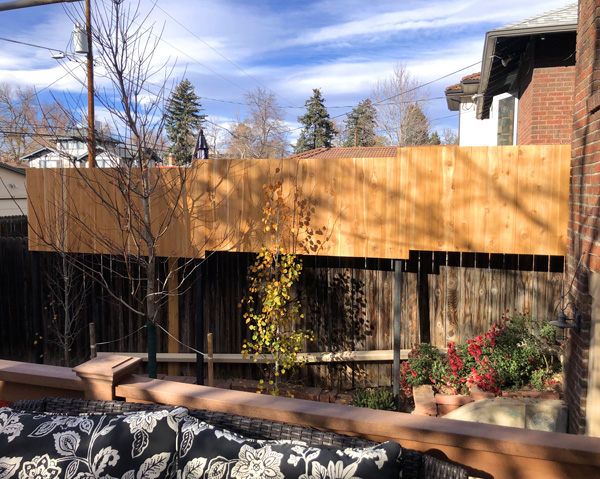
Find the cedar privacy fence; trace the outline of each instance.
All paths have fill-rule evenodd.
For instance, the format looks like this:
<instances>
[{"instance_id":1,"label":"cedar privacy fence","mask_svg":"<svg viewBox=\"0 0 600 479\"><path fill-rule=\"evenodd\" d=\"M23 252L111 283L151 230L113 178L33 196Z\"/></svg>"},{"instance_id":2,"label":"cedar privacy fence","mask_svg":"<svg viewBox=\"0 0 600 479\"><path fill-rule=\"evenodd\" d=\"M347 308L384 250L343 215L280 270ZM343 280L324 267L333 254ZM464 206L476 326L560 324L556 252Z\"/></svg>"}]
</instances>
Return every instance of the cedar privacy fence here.
<instances>
[{"instance_id":1,"label":"cedar privacy fence","mask_svg":"<svg viewBox=\"0 0 600 479\"><path fill-rule=\"evenodd\" d=\"M174 211L175 221L158 244L158 256L204 258L206 251L255 252L267 241L262 229L263 186L282 180L287 204L296 213L293 226L301 235L306 222L322 240L320 249L309 253L323 256L407 260L411 251L449 251L510 254L563 255L566 250L568 211L570 145L470 147L445 146L398 148L397 158L380 158L249 160L197 160L191 168L150 168L151 182L157 184L152 203L153 221L158 225L166 211ZM28 170L27 179L31 250L52 251L46 243L61 244L62 221L66 221L69 252L111 254L104 237L122 244L127 234L117 215L106 207L107 202L125 211L109 169L42 169ZM131 169L128 180L134 185L139 181L139 170ZM284 238L283 243L293 244L292 238ZM297 205L306 199L305 207Z\"/></svg>"},{"instance_id":2,"label":"cedar privacy fence","mask_svg":"<svg viewBox=\"0 0 600 479\"><path fill-rule=\"evenodd\" d=\"M214 353L239 353L246 330L237 304L246 290L246 270L262 240L260 217L263 184L273 181L278 167L286 185L298 185L314 209L310 219L312 225L326 226L331 235L316 256L303 256L304 269L299 287L308 326L317 330L318 341L308 346L310 351L379 351L391 354L394 347L394 318L399 318L396 345L405 353L416 342L428 340L442 348L449 341L461 341L489 328L508 309L542 318L552 316L560 301L567 218L569 148L563 146L482 148L426 147L399 149L398 157L385 159L307 160L214 160L196 164L187 192L194 208L182 208L182 220L162 245L164 257L198 255L198 262L206 252L193 250L196 243L211 249L204 264L205 290L203 299L204 331L214 333ZM114 351L145 351L145 331L134 333L141 325L140 320L104 298L101 290L91 283L84 322L95 322L98 342L126 338L104 348ZM392 360L379 361L332 362L312 365L306 371L316 385L345 388L392 384ZM56 205L51 200L62 186L56 169L28 170L28 190L41 193L30 196L30 219L36 232L52 234L45 224L57 220ZM178 298L178 336L183 343L195 345L196 289L189 283ZM110 234L110 219L78 186L78 177L63 175L79 211ZM216 377L254 377L256 370L249 364L216 364ZM13 325L10 337L2 340L2 357L18 360L24 338ZM71 245L77 251L87 244L85 253L106 253L73 224L70 237L80 239ZM0 319L19 317L19 307L32 309L25 297L21 306L15 305L20 289L15 285L11 310ZM2 282L18 283L17 276L37 269L14 264L10 269L21 273L1 275ZM45 340L46 362L57 362L56 350ZM45 309L36 323L47 332L50 315ZM164 334L158 351L185 352L184 348L169 348ZM43 263L39 270L40 304L44 304ZM49 249L30 236L30 249ZM209 230L217 233L204 242L194 240ZM95 181L104 181L101 170L84 172L95 177ZM192 365L181 364L181 373L194 375ZM111 261L109 256L90 255L90 261ZM27 253L41 258L51 263L52 254ZM159 169L155 174L173 174L171 170ZM126 297L128 284L119 285ZM0 261L5 261L4 249L0 249ZM116 274L108 280L119 281Z\"/></svg>"}]
</instances>

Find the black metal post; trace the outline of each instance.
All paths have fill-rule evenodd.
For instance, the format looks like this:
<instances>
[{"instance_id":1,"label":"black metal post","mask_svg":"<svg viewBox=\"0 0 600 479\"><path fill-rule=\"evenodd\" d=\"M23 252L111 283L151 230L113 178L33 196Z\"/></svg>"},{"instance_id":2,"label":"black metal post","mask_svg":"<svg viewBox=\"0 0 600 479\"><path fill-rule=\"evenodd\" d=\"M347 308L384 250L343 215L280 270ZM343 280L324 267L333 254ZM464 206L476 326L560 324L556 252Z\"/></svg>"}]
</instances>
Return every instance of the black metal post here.
<instances>
[{"instance_id":1,"label":"black metal post","mask_svg":"<svg viewBox=\"0 0 600 479\"><path fill-rule=\"evenodd\" d=\"M196 330L196 349L199 351L204 352L204 262L196 268L196 299L195 308ZM204 385L204 358L202 354L197 353L196 367L197 385Z\"/></svg>"},{"instance_id":2,"label":"black metal post","mask_svg":"<svg viewBox=\"0 0 600 479\"><path fill-rule=\"evenodd\" d=\"M397 398L399 394L399 384L401 337L401 297L402 261L398 260L394 260L394 298L393 321L393 393Z\"/></svg>"}]
</instances>

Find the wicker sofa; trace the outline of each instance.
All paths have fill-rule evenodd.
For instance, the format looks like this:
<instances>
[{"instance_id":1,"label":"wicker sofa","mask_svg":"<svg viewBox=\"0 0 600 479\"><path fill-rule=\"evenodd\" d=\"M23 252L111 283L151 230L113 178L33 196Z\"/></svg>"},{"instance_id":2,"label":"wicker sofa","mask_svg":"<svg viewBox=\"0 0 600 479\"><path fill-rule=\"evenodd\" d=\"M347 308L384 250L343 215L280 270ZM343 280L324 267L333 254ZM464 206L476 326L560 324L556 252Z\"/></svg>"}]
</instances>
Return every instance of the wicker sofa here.
<instances>
[{"instance_id":1,"label":"wicker sofa","mask_svg":"<svg viewBox=\"0 0 600 479\"><path fill-rule=\"evenodd\" d=\"M260 440L273 441L273 444L283 440L290 441L300 441L316 447L325 446L333 446L337 448L369 448L378 444L364 439L283 423L203 410L186 409L186 414L213 427L234 433L250 440ZM172 406L132 403L128 402L59 398L45 398L47 399L23 400L12 404L12 410L27 413L49 413L72 417L84 414L93 416L101 415L110 416L152 411L174 411ZM402 479L412 478L417 479L426 478L467 479L468 476L464 468L432 457L414 450L400 448L401 452L400 470Z\"/></svg>"}]
</instances>

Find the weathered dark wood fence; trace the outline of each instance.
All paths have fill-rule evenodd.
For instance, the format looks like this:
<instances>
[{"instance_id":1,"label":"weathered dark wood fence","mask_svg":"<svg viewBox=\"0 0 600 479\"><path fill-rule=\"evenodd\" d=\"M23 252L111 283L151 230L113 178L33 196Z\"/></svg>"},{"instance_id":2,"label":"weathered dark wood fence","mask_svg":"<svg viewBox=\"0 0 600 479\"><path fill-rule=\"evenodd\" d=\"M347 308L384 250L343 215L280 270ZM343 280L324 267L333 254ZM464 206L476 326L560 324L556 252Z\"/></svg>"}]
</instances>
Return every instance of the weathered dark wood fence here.
<instances>
[{"instance_id":1,"label":"weathered dark wood fence","mask_svg":"<svg viewBox=\"0 0 600 479\"><path fill-rule=\"evenodd\" d=\"M401 348L406 349L421 341L429 341L442 348L450 341L463 341L486 330L508 310L545 318L553 316L561 298L563 257L516 255L428 252L412 252L409 259L402 261L401 290ZM394 299L393 261L349 258L305 257L298 293L302 302L307 326L315 330L318 339L307 347L311 351L392 350L392 323ZM48 286L48 275L57 274L56 265L60 258L52 253L28 252L26 237L0 238L0 358L62 365L62 352L53 342L52 321L60 321L60 312L54 308ZM246 273L252 254L215 253L208 256L204 264L205 283L204 332L213 332L215 353L239 353L246 330L238 304L246 289ZM145 351L146 339L142 321L125 307L112 302L98 285L88 281L85 285L86 297L80 320L83 326L71 353L73 363L81 361L88 355L87 323L96 323L97 337L100 351ZM309 366L303 374L307 383L343 389L391 384L391 363L333 363ZM180 341L195 347L195 290L191 277L184 285L179 300L180 322ZM254 365L217 364L216 377L258 377ZM130 286L113 273L108 279L124 297L129 297ZM107 271L117 271L120 264L110 258L90 255L89 261L106 261ZM167 336L160 333L159 351L167 352ZM194 376L194 365L182 365L181 373ZM166 309L160 322L166 325ZM182 347L179 352L191 352Z\"/></svg>"}]
</instances>

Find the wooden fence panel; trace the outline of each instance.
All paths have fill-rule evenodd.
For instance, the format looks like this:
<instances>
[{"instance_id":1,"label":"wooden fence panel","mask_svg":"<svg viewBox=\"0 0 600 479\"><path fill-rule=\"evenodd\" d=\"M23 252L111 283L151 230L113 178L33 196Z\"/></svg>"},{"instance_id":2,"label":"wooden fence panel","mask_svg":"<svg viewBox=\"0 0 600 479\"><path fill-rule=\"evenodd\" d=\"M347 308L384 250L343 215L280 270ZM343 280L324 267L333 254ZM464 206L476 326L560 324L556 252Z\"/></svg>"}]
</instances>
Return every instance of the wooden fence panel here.
<instances>
[{"instance_id":1,"label":"wooden fence panel","mask_svg":"<svg viewBox=\"0 0 600 479\"><path fill-rule=\"evenodd\" d=\"M172 208L176 215L158 246L159 255L166 257L202 257L206 251L256 252L264 242L262 227L262 186L284 178L285 201L298 213L296 193L316 207L312 217L313 224L326 229L331 236L325 245L307 253L321 256L407 259L410 251L451 251L548 255L564 255L566 248L570 152L570 145L533 145L529 146L484 147L431 146L399 149L396 157L385 158L307 159L289 158L281 160L202 160L190 168L152 169L150 174L158 181L157 201L153 202L153 226L158 227ZM129 244L119 220L110 216L98 197L90 193L90 187L104 191L104 199L111 202L124 215L122 200L111 181L111 169L64 171L47 168L28 170L27 175L29 198L28 209L32 218L30 236L40 235L45 241L32 241L31 247L46 252L58 241L57 228L65 206L68 210L69 248L79 252L113 254L115 250L99 240L98 230L117 245ZM187 182L184 196L179 200L171 192L177 190L185 178ZM293 244L293 237L284 235L284 244ZM131 175L139 178L139 172L132 168Z\"/></svg>"},{"instance_id":2,"label":"wooden fence panel","mask_svg":"<svg viewBox=\"0 0 600 479\"><path fill-rule=\"evenodd\" d=\"M500 261L481 262L466 254L451 253L434 255L414 254L409 261L403 261L401 280L401 349L409 349L420 341L417 275L418 268L432 268L427 279L430 303L428 310L432 343L442 348L450 341L462 341L489 329L506 310L523 312L522 308L543 319L555 315L562 288L561 262L552 261L540 262L508 255ZM304 266L298 290L306 317L306 326L316 330L317 342L308 345L309 351L392 350L394 272L389 261L370 262L331 258L304 257ZM0 237L0 358L61 364L60 350L52 344L49 329L52 317L45 274L52 272L57 259L55 254L29 253L25 239ZM215 353L239 353L246 329L238 303L245 293L247 269L252 260L252 255L213 253L205 261L205 278L204 331L214 333ZM116 304L95 284L91 284L84 313L84 323L95 321L98 342L108 342L98 350L145 351L146 337L140 319L124 306ZM302 376L308 384L341 389L392 384L391 363L333 363L309 366ZM179 301L180 315L180 341L195 347L195 319L196 297L193 277L184 283ZM121 264L111 257L90 256L89 261L96 261L106 267L107 278L125 299L130 297L129 284L118 277ZM236 377L260 378L254 365L218 364L217 377L225 378ZM85 330L79 339L73 355L80 360L86 356L89 346ZM167 336L159 332L159 351L167 352ZM195 365L181 365L181 373L195 376ZM36 254L39 259L39 268L31 266ZM161 324L166 324L166 310L161 317ZM39 272L37 280L31 275L35 270ZM179 352L190 352L181 346ZM36 307L33 295L38 294Z\"/></svg>"}]
</instances>

